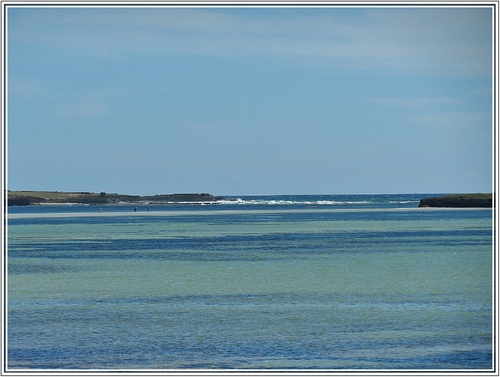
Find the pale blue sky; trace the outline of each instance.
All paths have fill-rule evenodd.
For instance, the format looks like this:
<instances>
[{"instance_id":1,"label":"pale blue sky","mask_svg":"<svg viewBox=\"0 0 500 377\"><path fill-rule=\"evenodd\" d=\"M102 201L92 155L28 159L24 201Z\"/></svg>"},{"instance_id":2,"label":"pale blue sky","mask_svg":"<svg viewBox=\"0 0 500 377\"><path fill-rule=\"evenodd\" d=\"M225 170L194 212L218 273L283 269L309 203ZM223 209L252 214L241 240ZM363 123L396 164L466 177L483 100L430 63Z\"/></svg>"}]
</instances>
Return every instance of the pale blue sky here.
<instances>
[{"instance_id":1,"label":"pale blue sky","mask_svg":"<svg viewBox=\"0 0 500 377\"><path fill-rule=\"evenodd\" d=\"M484 7L335 7L142 7L8 6L8 189L17 190L103 191L145 195L178 192L208 192L217 195L492 192L492 9Z\"/></svg>"}]
</instances>

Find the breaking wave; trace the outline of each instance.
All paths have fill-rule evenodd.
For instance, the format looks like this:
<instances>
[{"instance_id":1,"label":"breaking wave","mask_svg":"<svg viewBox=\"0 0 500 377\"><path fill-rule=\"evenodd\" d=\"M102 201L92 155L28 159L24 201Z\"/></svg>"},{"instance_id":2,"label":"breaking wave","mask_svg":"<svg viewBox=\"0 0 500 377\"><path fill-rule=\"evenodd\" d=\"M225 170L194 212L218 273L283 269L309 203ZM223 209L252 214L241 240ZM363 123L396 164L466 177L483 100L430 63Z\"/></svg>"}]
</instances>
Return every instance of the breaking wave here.
<instances>
[{"instance_id":1,"label":"breaking wave","mask_svg":"<svg viewBox=\"0 0 500 377\"><path fill-rule=\"evenodd\" d=\"M346 201L324 200L315 200L311 201L307 200L287 200L283 199L279 200L273 199L248 199L236 198L234 199L226 199L217 201L218 204L231 205L319 205L317 206L326 205L342 205L349 204L353 205L360 204L366 204L370 202L366 201Z\"/></svg>"}]
</instances>

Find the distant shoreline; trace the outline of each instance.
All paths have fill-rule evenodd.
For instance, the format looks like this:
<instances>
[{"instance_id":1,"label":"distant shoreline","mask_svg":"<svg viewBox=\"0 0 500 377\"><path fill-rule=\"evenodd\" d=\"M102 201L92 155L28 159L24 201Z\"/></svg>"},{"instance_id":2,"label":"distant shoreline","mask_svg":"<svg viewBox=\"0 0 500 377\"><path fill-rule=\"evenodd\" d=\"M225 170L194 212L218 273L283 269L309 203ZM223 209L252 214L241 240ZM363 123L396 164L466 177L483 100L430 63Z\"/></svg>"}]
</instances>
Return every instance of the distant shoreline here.
<instances>
[{"instance_id":1,"label":"distant shoreline","mask_svg":"<svg viewBox=\"0 0 500 377\"><path fill-rule=\"evenodd\" d=\"M240 199L235 199L231 197L216 196L205 193L185 193L152 195L150 196L130 195L102 192L98 193L90 192L35 191L6 191L7 200L5 204L9 206L43 206L54 205L61 206L84 205L129 205L140 206L149 205L190 204L217 204L226 203L226 201L241 203ZM476 193L472 194L461 194L445 195L420 199L418 207L457 208L492 208L494 204L494 195L490 193ZM329 204L340 204L333 201Z\"/></svg>"},{"instance_id":2,"label":"distant shoreline","mask_svg":"<svg viewBox=\"0 0 500 377\"><path fill-rule=\"evenodd\" d=\"M420 202L419 207L460 208L492 208L494 198L492 193L475 193L473 194L460 194L448 195L430 198L421 199Z\"/></svg>"},{"instance_id":3,"label":"distant shoreline","mask_svg":"<svg viewBox=\"0 0 500 377\"><path fill-rule=\"evenodd\" d=\"M162 194L149 196L131 195L101 192L100 193L88 192L73 192L51 191L8 191L7 200L7 206L14 206L45 205L64 205L85 204L94 205L117 204L134 204L138 205L145 204L165 204L188 203L212 203L224 199L224 197L203 193Z\"/></svg>"}]
</instances>

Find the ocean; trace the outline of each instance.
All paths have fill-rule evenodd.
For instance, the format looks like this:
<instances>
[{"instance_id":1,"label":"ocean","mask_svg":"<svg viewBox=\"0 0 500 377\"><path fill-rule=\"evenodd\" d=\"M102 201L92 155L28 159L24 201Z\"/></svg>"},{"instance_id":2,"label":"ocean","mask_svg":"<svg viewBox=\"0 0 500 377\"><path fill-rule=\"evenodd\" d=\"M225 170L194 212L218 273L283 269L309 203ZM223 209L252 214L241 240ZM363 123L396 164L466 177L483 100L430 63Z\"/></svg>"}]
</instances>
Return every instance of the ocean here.
<instances>
[{"instance_id":1,"label":"ocean","mask_svg":"<svg viewBox=\"0 0 500 377\"><path fill-rule=\"evenodd\" d=\"M493 226L491 209L454 209L418 208L419 199L435 195L355 195L230 197L215 203L182 203L166 205L75 205L8 207L7 246L7 369L14 371L85 371L183 371L246 370L295 371L460 370L487 371L493 369Z\"/></svg>"}]
</instances>

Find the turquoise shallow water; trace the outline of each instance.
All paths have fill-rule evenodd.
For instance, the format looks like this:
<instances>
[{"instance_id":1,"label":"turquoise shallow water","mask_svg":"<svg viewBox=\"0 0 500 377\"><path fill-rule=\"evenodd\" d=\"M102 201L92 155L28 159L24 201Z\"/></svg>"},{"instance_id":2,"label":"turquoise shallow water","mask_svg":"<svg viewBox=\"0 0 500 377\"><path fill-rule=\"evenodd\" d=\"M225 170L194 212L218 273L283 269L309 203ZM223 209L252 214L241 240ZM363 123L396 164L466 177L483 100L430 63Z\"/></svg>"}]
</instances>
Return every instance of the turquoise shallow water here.
<instances>
[{"instance_id":1,"label":"turquoise shallow water","mask_svg":"<svg viewBox=\"0 0 500 377\"><path fill-rule=\"evenodd\" d=\"M490 210L446 210L382 208L296 208L284 206L255 210L251 207L212 207L208 210L175 207L175 211L155 208L149 213L130 213L106 207L103 214L65 214L58 209L52 212L12 215L8 225L8 368L38 369L344 369L440 369L491 369L492 363L492 223Z\"/></svg>"}]
</instances>

